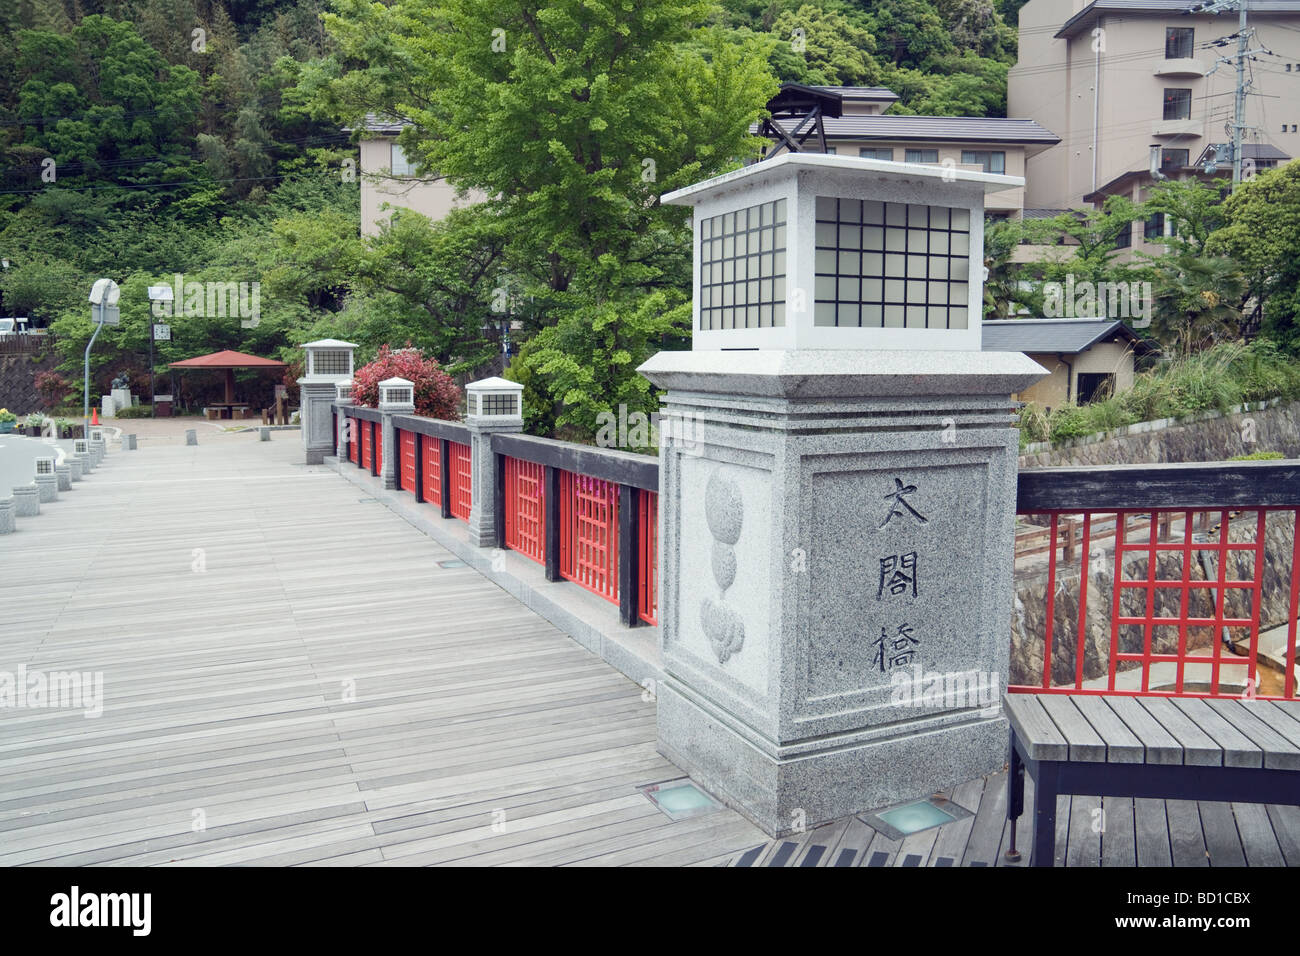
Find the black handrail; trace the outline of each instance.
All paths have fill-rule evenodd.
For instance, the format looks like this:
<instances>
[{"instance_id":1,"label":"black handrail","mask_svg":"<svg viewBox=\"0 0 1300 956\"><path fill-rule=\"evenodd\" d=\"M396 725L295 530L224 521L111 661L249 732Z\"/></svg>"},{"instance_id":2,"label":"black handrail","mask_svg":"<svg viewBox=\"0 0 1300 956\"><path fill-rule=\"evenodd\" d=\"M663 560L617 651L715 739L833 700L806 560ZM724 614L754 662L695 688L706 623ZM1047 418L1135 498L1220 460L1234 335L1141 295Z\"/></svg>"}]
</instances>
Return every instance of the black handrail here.
<instances>
[{"instance_id":1,"label":"black handrail","mask_svg":"<svg viewBox=\"0 0 1300 956\"><path fill-rule=\"evenodd\" d=\"M1018 477L1017 511L1024 514L1057 511L1137 510L1156 508L1199 510L1274 507L1300 507L1300 459L1206 463L1188 463L1040 468L1021 470Z\"/></svg>"},{"instance_id":2,"label":"black handrail","mask_svg":"<svg viewBox=\"0 0 1300 956\"><path fill-rule=\"evenodd\" d=\"M657 457L511 433L499 433L492 436L492 449L494 453L644 490L657 492L659 488L659 461Z\"/></svg>"}]
</instances>

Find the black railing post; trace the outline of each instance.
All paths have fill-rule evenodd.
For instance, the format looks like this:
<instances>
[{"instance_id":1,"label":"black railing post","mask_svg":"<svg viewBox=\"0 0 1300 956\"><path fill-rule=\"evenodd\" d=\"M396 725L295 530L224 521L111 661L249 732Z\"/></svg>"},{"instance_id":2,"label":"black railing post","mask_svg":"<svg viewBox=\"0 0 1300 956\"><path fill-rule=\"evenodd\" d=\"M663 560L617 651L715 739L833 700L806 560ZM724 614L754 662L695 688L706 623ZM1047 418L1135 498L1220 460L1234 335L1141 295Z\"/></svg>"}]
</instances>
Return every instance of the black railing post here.
<instances>
[{"instance_id":1,"label":"black railing post","mask_svg":"<svg viewBox=\"0 0 1300 956\"><path fill-rule=\"evenodd\" d=\"M371 472L372 476L379 476L379 442L382 437L382 432L376 435L376 427L377 423L373 421L369 421L371 438Z\"/></svg>"},{"instance_id":2,"label":"black railing post","mask_svg":"<svg viewBox=\"0 0 1300 956\"><path fill-rule=\"evenodd\" d=\"M497 549L507 549L506 526L506 479L505 474L506 456L497 454L494 495L494 527Z\"/></svg>"},{"instance_id":3,"label":"black railing post","mask_svg":"<svg viewBox=\"0 0 1300 956\"><path fill-rule=\"evenodd\" d=\"M422 434L415 431L412 435L414 443L414 458L415 480L414 495L417 503L425 502L424 489L424 470L423 453L424 443Z\"/></svg>"},{"instance_id":4,"label":"black railing post","mask_svg":"<svg viewBox=\"0 0 1300 956\"><path fill-rule=\"evenodd\" d=\"M545 542L545 576L548 581L558 581L562 579L560 572L560 513L560 469L545 464L544 468Z\"/></svg>"},{"instance_id":5,"label":"black railing post","mask_svg":"<svg viewBox=\"0 0 1300 956\"><path fill-rule=\"evenodd\" d=\"M639 489L630 485L618 485L619 516L618 574L620 622L626 626L633 627L639 624L639 518Z\"/></svg>"},{"instance_id":6,"label":"black railing post","mask_svg":"<svg viewBox=\"0 0 1300 956\"><path fill-rule=\"evenodd\" d=\"M439 442L440 466L440 510L442 518L451 518L451 485L449 440L440 437Z\"/></svg>"}]
</instances>

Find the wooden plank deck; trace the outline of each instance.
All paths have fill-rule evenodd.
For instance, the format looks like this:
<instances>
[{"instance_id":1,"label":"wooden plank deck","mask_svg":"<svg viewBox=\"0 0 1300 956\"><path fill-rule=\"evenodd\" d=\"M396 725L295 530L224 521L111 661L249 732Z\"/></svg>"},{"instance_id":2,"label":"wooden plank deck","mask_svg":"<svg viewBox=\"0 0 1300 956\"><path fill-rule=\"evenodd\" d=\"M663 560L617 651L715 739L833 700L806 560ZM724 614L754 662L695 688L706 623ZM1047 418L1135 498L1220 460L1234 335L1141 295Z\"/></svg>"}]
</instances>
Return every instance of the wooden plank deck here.
<instances>
[{"instance_id":1,"label":"wooden plank deck","mask_svg":"<svg viewBox=\"0 0 1300 956\"><path fill-rule=\"evenodd\" d=\"M1003 775L965 782L947 795L974 816L894 842L852 817L775 842L730 809L670 822L637 789L683 775L655 751L654 704L643 701L641 689L469 568L439 568L451 555L329 469L302 466L297 432L276 432L271 443L201 432L199 447L158 445L133 453L113 451L103 465L0 542L0 670L103 672L103 714L91 719L72 709L0 708L0 865L616 865L913 866L999 865L1008 842ZM1217 811L1150 800L1116 810L1107 799L1106 835L1093 833L1091 812L1075 824L1063 809L1062 852L1078 863L1219 864L1213 853L1255 865L1300 864L1300 810L1224 804Z\"/></svg>"}]
</instances>

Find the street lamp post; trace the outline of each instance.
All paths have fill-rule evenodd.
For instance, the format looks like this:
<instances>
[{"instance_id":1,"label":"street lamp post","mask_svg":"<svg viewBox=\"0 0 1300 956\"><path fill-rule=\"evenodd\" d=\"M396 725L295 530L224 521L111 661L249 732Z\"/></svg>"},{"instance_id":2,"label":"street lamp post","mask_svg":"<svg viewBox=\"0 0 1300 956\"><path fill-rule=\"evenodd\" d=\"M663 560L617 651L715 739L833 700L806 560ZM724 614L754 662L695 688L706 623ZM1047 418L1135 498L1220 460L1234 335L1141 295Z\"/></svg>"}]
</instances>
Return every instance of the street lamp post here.
<instances>
[{"instance_id":1,"label":"street lamp post","mask_svg":"<svg viewBox=\"0 0 1300 956\"><path fill-rule=\"evenodd\" d=\"M90 380L89 354L98 335L104 324L117 325L121 321L117 304L120 294L120 289L112 279L101 278L94 283L88 299L92 307L92 320L96 325L85 350L84 361L83 413L84 423L83 434L90 435L90 413L89 402Z\"/></svg>"}]
</instances>

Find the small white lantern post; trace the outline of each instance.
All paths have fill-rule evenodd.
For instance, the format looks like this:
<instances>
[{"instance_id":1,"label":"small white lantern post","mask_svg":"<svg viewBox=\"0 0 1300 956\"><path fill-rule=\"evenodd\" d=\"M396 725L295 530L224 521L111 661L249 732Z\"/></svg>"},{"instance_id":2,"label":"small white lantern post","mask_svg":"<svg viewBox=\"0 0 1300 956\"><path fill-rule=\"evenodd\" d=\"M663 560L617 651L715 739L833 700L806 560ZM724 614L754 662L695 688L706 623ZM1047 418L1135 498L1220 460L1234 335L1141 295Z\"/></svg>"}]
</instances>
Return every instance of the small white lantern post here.
<instances>
[{"instance_id":1,"label":"small white lantern post","mask_svg":"<svg viewBox=\"0 0 1300 956\"><path fill-rule=\"evenodd\" d=\"M381 473L384 489L396 489L397 470L400 466L401 452L397 445L393 416L397 414L413 414L415 410L414 397L414 386L411 381L397 377L380 382L378 408L382 415L383 452Z\"/></svg>"},{"instance_id":2,"label":"small white lantern post","mask_svg":"<svg viewBox=\"0 0 1300 956\"><path fill-rule=\"evenodd\" d=\"M341 460L346 459L351 438L351 429L355 427L352 420L346 416L343 409L348 406L354 405L353 393L354 383L350 380L336 382L336 393L334 401L335 410L336 442L335 454Z\"/></svg>"},{"instance_id":3,"label":"small white lantern post","mask_svg":"<svg viewBox=\"0 0 1300 956\"><path fill-rule=\"evenodd\" d=\"M81 464L81 473L83 477L94 470L95 464L94 458L91 450L90 439L74 439L74 456ZM76 474L74 470L74 480L76 480Z\"/></svg>"},{"instance_id":4,"label":"small white lantern post","mask_svg":"<svg viewBox=\"0 0 1300 956\"><path fill-rule=\"evenodd\" d=\"M38 490L40 501L44 503L56 501L58 497L58 476L55 470L55 459L50 457L35 458L34 467L34 480Z\"/></svg>"},{"instance_id":5,"label":"small white lantern post","mask_svg":"<svg viewBox=\"0 0 1300 956\"><path fill-rule=\"evenodd\" d=\"M355 344L335 339L324 339L303 344L305 359L305 375L297 381L300 387L300 418L302 439L306 464L321 464L336 446L332 426L332 406L336 400L336 383L352 381Z\"/></svg>"},{"instance_id":6,"label":"small white lantern post","mask_svg":"<svg viewBox=\"0 0 1300 956\"><path fill-rule=\"evenodd\" d=\"M835 155L790 153L669 193L662 201L694 207L693 349L656 354L640 371L664 389L665 435L692 435L690 447L661 438L660 613L664 674L657 695L659 751L772 834L927 795L1002 767L1008 741L997 685L1007 676L1017 460L1012 396L1044 375L1025 355L981 351L984 193L1024 185L1018 177ZM987 700L945 699L922 703L923 680L938 673L979 679L994 690Z\"/></svg>"},{"instance_id":7,"label":"small white lantern post","mask_svg":"<svg viewBox=\"0 0 1300 956\"><path fill-rule=\"evenodd\" d=\"M497 482L497 457L491 448L491 435L495 433L520 433L523 429L522 406L523 385L498 377L492 377L466 385L467 407L466 424L472 435L472 503L469 524L470 540L479 547L495 546L497 540L495 522L494 505Z\"/></svg>"}]
</instances>

